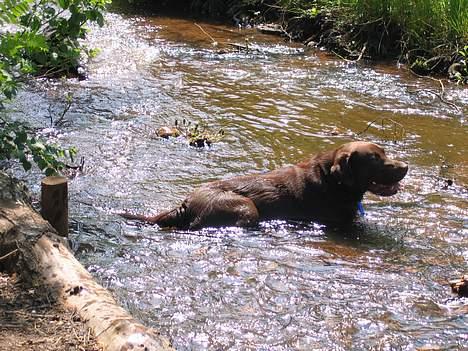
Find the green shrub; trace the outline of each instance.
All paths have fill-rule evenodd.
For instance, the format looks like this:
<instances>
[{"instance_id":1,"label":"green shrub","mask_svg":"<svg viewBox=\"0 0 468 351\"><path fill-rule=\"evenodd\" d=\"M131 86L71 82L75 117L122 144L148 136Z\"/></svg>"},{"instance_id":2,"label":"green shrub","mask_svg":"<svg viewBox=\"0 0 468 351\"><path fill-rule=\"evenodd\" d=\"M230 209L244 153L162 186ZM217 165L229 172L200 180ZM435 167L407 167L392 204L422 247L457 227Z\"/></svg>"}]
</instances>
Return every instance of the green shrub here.
<instances>
[{"instance_id":1,"label":"green shrub","mask_svg":"<svg viewBox=\"0 0 468 351\"><path fill-rule=\"evenodd\" d=\"M33 74L40 74L44 76L52 76L76 74L80 59L82 54L91 54L92 52L80 44L80 39L84 39L87 31L86 24L92 22L102 25L104 21L102 12L109 0L2 0L0 4L0 30L0 54L0 108L2 108L4 101L15 97L20 84ZM74 150L62 150L57 147L43 143L37 138L21 123L1 119L0 124L2 128L0 134L0 159L18 159L26 171L31 168L31 160L35 162L39 168L49 174L63 168L60 158L73 156Z\"/></svg>"},{"instance_id":2,"label":"green shrub","mask_svg":"<svg viewBox=\"0 0 468 351\"><path fill-rule=\"evenodd\" d=\"M89 22L94 22L102 25L104 21L102 11L109 0L52 0L48 1L16 0L5 0L0 6L0 25L13 23L15 30L1 34L2 44L0 48L0 55L2 62L6 62L9 67L4 65L3 69L9 69L11 73L25 73L38 72L49 75L56 75L60 73L74 73L79 63L80 55L87 50L79 44L79 40L84 38L87 30L85 25ZM23 71L26 66L28 71ZM19 64L19 70L15 70Z\"/></svg>"},{"instance_id":3,"label":"green shrub","mask_svg":"<svg viewBox=\"0 0 468 351\"><path fill-rule=\"evenodd\" d=\"M346 0L342 2L337 1L341 9L337 14L343 17L348 16L355 24L363 29L367 26L372 26L375 31L374 35L378 38L385 39L386 35L389 40L400 43L399 51L407 55L409 60L413 61L420 57L430 58L440 55L449 55L468 42L468 0L411 0L407 1L401 0ZM387 33L398 33L397 37L389 37ZM385 41L380 40L379 44L382 46L386 45Z\"/></svg>"},{"instance_id":4,"label":"green shrub","mask_svg":"<svg viewBox=\"0 0 468 351\"><path fill-rule=\"evenodd\" d=\"M32 166L31 160L47 175L52 175L65 168L65 164L62 160L67 158L72 160L77 151L73 148L65 150L53 145L45 143L38 138L32 135L31 131L22 123L16 122L10 122L0 119L0 160L4 160L17 159L21 164L25 171L29 171Z\"/></svg>"}]
</instances>

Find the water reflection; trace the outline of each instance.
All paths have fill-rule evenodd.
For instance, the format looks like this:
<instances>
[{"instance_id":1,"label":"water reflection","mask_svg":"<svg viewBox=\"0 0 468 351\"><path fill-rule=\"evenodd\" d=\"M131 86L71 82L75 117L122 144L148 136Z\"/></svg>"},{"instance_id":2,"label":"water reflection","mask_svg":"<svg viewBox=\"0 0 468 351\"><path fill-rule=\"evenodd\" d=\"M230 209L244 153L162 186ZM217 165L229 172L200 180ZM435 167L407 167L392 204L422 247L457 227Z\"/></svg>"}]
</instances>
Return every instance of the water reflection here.
<instances>
[{"instance_id":1,"label":"water reflection","mask_svg":"<svg viewBox=\"0 0 468 351\"><path fill-rule=\"evenodd\" d=\"M178 350L311 350L415 349L429 346L460 350L468 341L465 301L453 300L446 285L447 279L466 271L468 236L466 201L467 190L466 127L461 114L424 91L438 88L434 81L409 78L403 70L346 63L271 37L210 24L200 24L219 43L245 43L245 36L255 50L222 52L190 21L166 18L127 18L109 14L107 27L93 31L89 45L101 47L102 53L90 66L88 81L38 82L44 92L33 85L17 100L15 117L31 116L37 126L48 126L50 105L59 111L64 92L72 92L74 99L66 127L48 129L48 137L65 145L76 145L85 159L85 171L70 182L73 243L82 261L139 318L169 336ZM360 137L382 144L391 156L409 161L411 166L402 191L392 198L365 197L366 216L348 229L327 228L310 223L280 222L263 223L256 229L231 228L193 232L163 230L122 220L114 214L125 208L144 213L154 213L174 205L199 183L236 175L273 169L357 137L366 130ZM183 118L225 128L228 137L210 149L189 148L183 140L162 140L155 137L156 128ZM452 102L468 105L466 90L453 86L445 88Z\"/></svg>"}]
</instances>

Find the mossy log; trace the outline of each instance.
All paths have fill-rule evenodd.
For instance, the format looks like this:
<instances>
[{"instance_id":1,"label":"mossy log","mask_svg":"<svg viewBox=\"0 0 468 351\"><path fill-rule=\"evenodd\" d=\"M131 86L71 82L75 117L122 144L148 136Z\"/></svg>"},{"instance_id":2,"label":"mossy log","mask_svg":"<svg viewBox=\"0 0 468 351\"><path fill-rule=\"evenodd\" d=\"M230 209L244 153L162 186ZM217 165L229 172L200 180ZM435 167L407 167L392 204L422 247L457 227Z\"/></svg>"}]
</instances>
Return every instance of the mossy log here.
<instances>
[{"instance_id":1,"label":"mossy log","mask_svg":"<svg viewBox=\"0 0 468 351\"><path fill-rule=\"evenodd\" d=\"M6 183L4 175L0 173L0 257L9 257L0 264L16 256L16 269L20 268L20 273L23 279L30 280L33 285L45 285L65 307L72 311L76 311L92 330L104 350L114 351L137 350L172 350L169 341L162 337L154 329L148 328L134 319L128 312L118 305L110 293L95 281L89 273L76 259L70 250L65 239L57 235L55 229L19 197L12 195L10 187L7 192L9 196L2 196L2 183ZM14 255L7 255L11 252L18 252Z\"/></svg>"}]
</instances>

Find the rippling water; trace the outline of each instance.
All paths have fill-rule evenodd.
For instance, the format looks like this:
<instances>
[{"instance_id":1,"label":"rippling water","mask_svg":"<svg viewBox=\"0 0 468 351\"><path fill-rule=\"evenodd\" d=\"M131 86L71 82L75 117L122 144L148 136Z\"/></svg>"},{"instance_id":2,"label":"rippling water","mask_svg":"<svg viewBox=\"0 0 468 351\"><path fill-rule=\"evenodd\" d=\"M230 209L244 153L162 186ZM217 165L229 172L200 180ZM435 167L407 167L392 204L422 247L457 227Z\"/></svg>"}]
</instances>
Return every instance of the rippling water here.
<instances>
[{"instance_id":1,"label":"rippling water","mask_svg":"<svg viewBox=\"0 0 468 351\"><path fill-rule=\"evenodd\" d=\"M468 343L468 301L451 296L446 280L467 273L468 248L467 195L468 174L466 117L468 101L467 90L445 82L445 102L440 99L439 82L411 77L404 69L349 63L263 34L200 22L208 37L192 21L167 18L127 18L112 13L105 28L93 30L88 45L100 47L102 52L90 65L87 81L34 81L8 111L19 119L28 116L47 138L65 145L76 145L85 161L85 170L70 181L70 204L73 246L88 269L108 287L135 316L168 336L178 350L399 350L429 349L460 350ZM114 214L125 208L149 214L173 206L198 184L215 179L272 169L298 160L353 139L360 138L382 144L391 155L411 163L402 192L388 199L371 195L365 198L366 217L344 232L309 223L268 222L255 229L230 228L195 232L167 231L122 220ZM154 135L157 128L184 119L226 130L227 137L209 149L192 149L182 140L161 140ZM64 127L47 129L49 120L61 112L65 93L72 92L74 99ZM248 45L249 50L238 51L232 44ZM30 184L38 193L38 182Z\"/></svg>"}]
</instances>

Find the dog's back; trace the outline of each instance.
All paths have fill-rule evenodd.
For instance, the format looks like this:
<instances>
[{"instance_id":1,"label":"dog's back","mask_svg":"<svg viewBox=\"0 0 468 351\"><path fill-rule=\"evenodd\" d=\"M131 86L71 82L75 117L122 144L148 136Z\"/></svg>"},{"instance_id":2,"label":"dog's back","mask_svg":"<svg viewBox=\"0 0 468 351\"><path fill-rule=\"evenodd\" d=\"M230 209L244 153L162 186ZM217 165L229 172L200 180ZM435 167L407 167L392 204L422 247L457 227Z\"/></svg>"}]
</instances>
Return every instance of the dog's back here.
<instances>
[{"instance_id":1,"label":"dog's back","mask_svg":"<svg viewBox=\"0 0 468 351\"><path fill-rule=\"evenodd\" d=\"M389 159L381 148L375 144L364 142L352 142L343 145L337 149L318 154L305 161L293 166L288 166L266 173L235 177L205 184L191 193L179 207L155 216L124 214L125 218L141 220L164 227L174 227L192 229L210 226L248 226L257 224L261 220L279 219L316 220L323 223L340 223L352 221L356 214L358 205L367 190L381 196L389 196L398 192L398 183L406 174L408 167L404 162Z\"/></svg>"}]
</instances>

